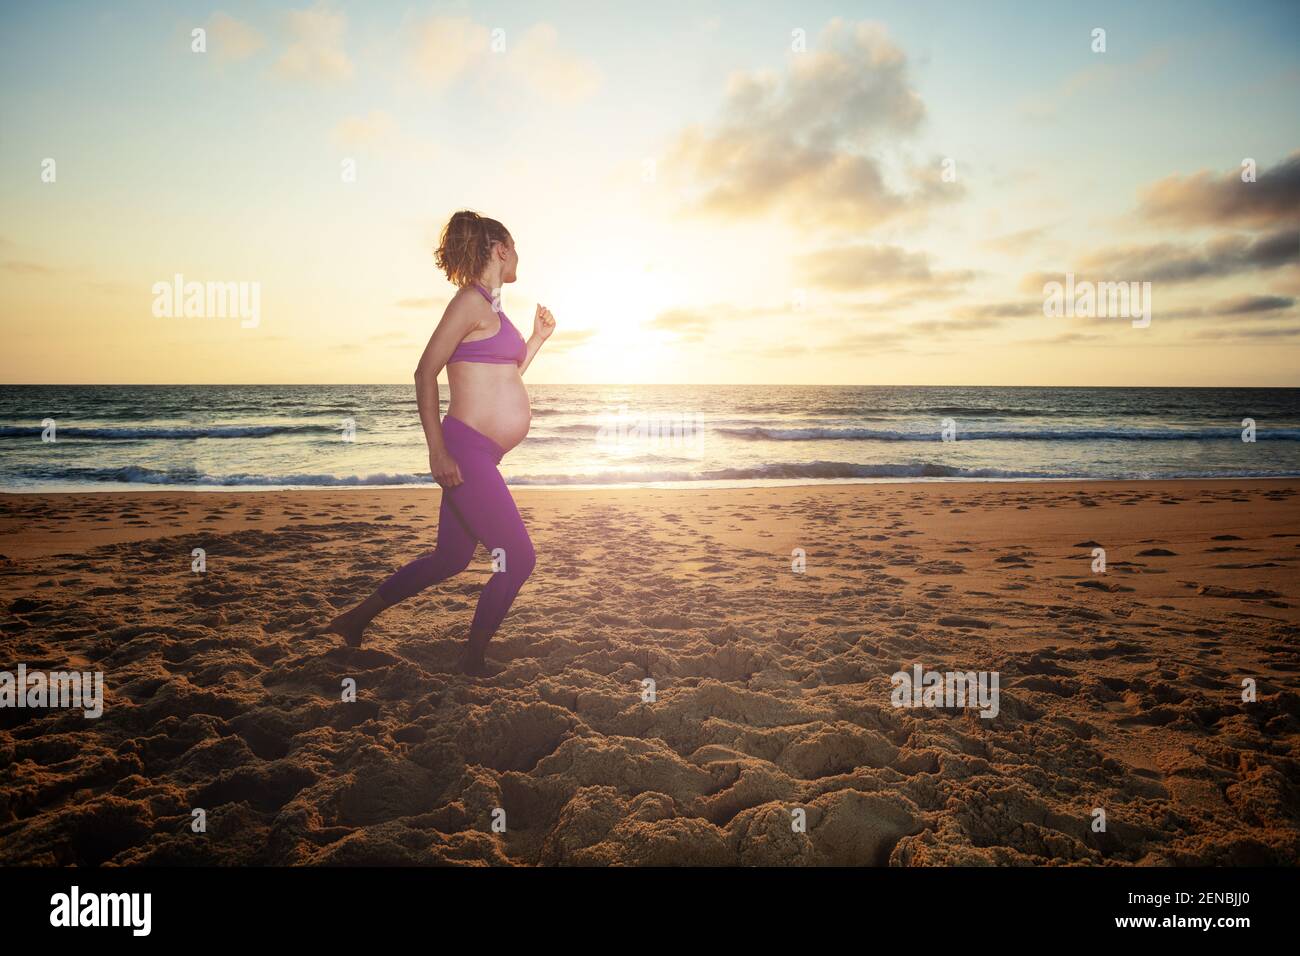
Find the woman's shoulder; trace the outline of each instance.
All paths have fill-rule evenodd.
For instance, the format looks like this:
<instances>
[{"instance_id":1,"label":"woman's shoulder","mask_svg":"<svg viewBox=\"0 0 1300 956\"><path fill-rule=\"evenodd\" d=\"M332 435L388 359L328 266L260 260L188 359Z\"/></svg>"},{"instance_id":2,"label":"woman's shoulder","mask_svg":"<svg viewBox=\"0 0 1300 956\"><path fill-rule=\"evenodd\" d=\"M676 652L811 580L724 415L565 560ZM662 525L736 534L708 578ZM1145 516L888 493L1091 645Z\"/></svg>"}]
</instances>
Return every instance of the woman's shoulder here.
<instances>
[{"instance_id":1,"label":"woman's shoulder","mask_svg":"<svg viewBox=\"0 0 1300 956\"><path fill-rule=\"evenodd\" d=\"M444 313L447 318L479 328L494 321L494 317L490 305L477 291L472 284L460 288L453 294Z\"/></svg>"}]
</instances>

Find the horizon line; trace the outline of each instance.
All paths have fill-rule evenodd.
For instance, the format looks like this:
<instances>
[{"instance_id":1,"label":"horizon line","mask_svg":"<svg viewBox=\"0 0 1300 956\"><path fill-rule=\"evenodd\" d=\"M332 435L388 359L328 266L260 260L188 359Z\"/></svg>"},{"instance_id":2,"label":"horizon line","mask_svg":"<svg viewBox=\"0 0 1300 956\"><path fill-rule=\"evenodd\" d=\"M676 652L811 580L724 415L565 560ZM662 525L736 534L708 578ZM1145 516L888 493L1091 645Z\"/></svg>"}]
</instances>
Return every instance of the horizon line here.
<instances>
[{"instance_id":1,"label":"horizon line","mask_svg":"<svg viewBox=\"0 0 1300 956\"><path fill-rule=\"evenodd\" d=\"M739 387L769 388L775 387L856 388L1005 388L1066 389L1259 389L1292 390L1300 389L1300 383L1289 385L1256 384L1198 385L1153 385L1131 384L1114 385L1040 384L1003 384L999 385L951 383L946 384L930 383L890 384L803 382L689 383L675 382L653 383L588 382L578 383L545 382L531 384L543 387L577 387L600 388L658 387L662 388ZM409 385L409 382L113 382L79 382L75 383L29 382L25 383L0 383L0 388L89 388L93 387L156 388L182 387L199 388L257 387L365 387Z\"/></svg>"}]
</instances>

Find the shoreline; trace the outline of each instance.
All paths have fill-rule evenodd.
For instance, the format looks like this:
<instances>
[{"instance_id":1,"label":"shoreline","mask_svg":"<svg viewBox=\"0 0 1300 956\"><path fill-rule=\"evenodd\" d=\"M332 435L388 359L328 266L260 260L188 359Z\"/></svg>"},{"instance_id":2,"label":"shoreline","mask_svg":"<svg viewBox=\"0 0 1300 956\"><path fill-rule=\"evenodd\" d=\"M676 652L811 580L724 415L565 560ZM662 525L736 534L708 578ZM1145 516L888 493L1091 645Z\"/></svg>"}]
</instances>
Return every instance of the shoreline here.
<instances>
[{"instance_id":1,"label":"shoreline","mask_svg":"<svg viewBox=\"0 0 1300 956\"><path fill-rule=\"evenodd\" d=\"M506 484L512 492L580 492L599 491L622 492L649 491L711 491L858 486L931 485L1065 485L1076 483L1094 486L1101 484L1156 484L1164 482L1300 482L1300 474L1270 476L1156 476L1143 478L1027 477L904 477L811 479L756 479L748 481L674 481L630 484L608 483L551 483ZM20 497L93 495L98 494L128 495L133 494L228 494L321 492L325 493L422 491L436 489L436 483L388 484L286 485L178 485L17 489L0 487L0 496Z\"/></svg>"}]
</instances>

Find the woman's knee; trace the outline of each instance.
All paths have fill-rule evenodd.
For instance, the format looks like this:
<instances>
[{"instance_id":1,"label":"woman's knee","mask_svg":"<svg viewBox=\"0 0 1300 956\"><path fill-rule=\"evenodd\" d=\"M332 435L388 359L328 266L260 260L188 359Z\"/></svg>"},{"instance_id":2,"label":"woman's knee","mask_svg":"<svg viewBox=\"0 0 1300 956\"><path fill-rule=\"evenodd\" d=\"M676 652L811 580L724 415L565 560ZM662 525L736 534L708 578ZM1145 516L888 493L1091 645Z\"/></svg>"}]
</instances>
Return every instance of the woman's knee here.
<instances>
[{"instance_id":1,"label":"woman's knee","mask_svg":"<svg viewBox=\"0 0 1300 956\"><path fill-rule=\"evenodd\" d=\"M536 564L536 554L530 538L525 537L506 549L505 554L506 561L504 570L513 579L521 584L532 574Z\"/></svg>"},{"instance_id":2,"label":"woman's knee","mask_svg":"<svg viewBox=\"0 0 1300 956\"><path fill-rule=\"evenodd\" d=\"M471 563L475 549L473 542L467 547L457 545L453 546L445 545L440 543L431 556L447 577L459 574L467 569Z\"/></svg>"}]
</instances>

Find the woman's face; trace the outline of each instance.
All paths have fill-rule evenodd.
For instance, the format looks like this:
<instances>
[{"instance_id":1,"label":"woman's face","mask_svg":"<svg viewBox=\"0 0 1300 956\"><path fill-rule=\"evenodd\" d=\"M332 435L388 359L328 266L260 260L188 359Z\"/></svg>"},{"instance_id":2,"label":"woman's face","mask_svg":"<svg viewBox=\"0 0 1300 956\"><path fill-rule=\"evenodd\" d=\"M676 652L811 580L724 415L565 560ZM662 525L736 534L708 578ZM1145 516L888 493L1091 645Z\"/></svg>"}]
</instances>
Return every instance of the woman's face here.
<instances>
[{"instance_id":1,"label":"woman's face","mask_svg":"<svg viewBox=\"0 0 1300 956\"><path fill-rule=\"evenodd\" d=\"M505 283L517 281L516 270L518 262L518 256L513 237L509 237L508 243L503 246L504 256L502 275L502 282Z\"/></svg>"}]
</instances>

